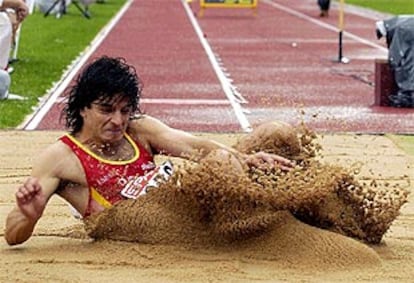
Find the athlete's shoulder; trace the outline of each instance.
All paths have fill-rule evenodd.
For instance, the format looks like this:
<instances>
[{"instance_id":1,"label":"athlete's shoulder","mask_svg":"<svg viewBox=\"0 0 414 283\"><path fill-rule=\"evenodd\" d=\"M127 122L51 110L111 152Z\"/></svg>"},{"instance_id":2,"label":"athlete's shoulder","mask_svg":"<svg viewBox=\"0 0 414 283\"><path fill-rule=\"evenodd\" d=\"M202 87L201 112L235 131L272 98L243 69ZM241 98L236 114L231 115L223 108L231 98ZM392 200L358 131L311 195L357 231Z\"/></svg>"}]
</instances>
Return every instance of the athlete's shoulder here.
<instances>
[{"instance_id":1,"label":"athlete's shoulder","mask_svg":"<svg viewBox=\"0 0 414 283\"><path fill-rule=\"evenodd\" d=\"M137 124L139 125L151 123L160 123L162 122L158 119L152 116L144 114L140 114L140 115L135 116L131 119L130 124Z\"/></svg>"},{"instance_id":2,"label":"athlete's shoulder","mask_svg":"<svg viewBox=\"0 0 414 283\"><path fill-rule=\"evenodd\" d=\"M42 149L33 161L33 172L40 176L42 175L46 175L58 177L62 177L59 175L68 168L72 168L76 161L76 158L74 154L71 149L59 140L58 140L53 143Z\"/></svg>"},{"instance_id":3,"label":"athlete's shoulder","mask_svg":"<svg viewBox=\"0 0 414 283\"><path fill-rule=\"evenodd\" d=\"M51 155L60 154L56 156L70 152L69 148L60 140L60 137L59 139L55 141L43 149L41 152L42 155Z\"/></svg>"},{"instance_id":4,"label":"athlete's shoulder","mask_svg":"<svg viewBox=\"0 0 414 283\"><path fill-rule=\"evenodd\" d=\"M130 134L143 135L156 131L161 127L164 125L161 121L151 116L145 115L140 115L136 117L135 117L130 121L127 132Z\"/></svg>"}]
</instances>

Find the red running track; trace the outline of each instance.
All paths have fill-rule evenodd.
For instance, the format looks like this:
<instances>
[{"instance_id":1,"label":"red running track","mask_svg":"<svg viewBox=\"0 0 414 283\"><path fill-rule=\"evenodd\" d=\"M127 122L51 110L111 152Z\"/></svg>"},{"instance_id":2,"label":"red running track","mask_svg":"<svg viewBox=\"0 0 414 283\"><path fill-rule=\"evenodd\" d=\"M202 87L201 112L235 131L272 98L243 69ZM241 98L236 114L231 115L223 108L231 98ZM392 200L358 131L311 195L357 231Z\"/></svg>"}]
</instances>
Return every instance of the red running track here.
<instances>
[{"instance_id":1,"label":"red running track","mask_svg":"<svg viewBox=\"0 0 414 283\"><path fill-rule=\"evenodd\" d=\"M194 2L189 6L179 0L161 0L141 1L135 0L118 23L96 50L91 59L104 54L123 57L136 67L144 83L142 109L147 113L161 119L171 126L190 131L236 132L246 130L246 124L253 126L265 121L280 120L295 124L303 120L312 128L319 132L402 133L414 133L414 109L403 109L374 106L374 59L386 57L385 43L375 38L375 21L387 16L347 7L345 17L345 27L343 53L350 61L349 65L338 63L338 5L333 4L329 18L319 18L317 5L314 0L261 0L256 17L250 9L207 9L202 17L194 18L205 37L200 39L191 21L191 12L199 12L198 2ZM40 129L64 129L57 118L60 108L58 101L43 118L36 128ZM224 71L226 75L225 82L243 96L229 96L222 84L223 77L219 75ZM217 59L221 68L218 72L213 66ZM214 53L209 58L208 47ZM206 51L203 39L209 44Z\"/></svg>"}]
</instances>

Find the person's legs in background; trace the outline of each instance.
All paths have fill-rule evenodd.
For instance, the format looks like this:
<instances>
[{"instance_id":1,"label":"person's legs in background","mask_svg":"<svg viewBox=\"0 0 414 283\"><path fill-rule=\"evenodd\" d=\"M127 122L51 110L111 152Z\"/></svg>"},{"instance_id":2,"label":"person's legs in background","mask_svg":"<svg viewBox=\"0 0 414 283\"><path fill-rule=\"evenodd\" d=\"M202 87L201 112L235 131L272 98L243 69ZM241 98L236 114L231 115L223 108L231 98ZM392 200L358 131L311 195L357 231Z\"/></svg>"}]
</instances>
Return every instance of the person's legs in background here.
<instances>
[{"instance_id":1,"label":"person's legs in background","mask_svg":"<svg viewBox=\"0 0 414 283\"><path fill-rule=\"evenodd\" d=\"M327 17L329 16L330 0L318 0L318 4L320 8L320 17Z\"/></svg>"},{"instance_id":2,"label":"person's legs in background","mask_svg":"<svg viewBox=\"0 0 414 283\"><path fill-rule=\"evenodd\" d=\"M10 84L10 77L7 71L8 64L10 53L12 41L12 26L10 20L6 12L0 12L0 100L8 98L8 92Z\"/></svg>"},{"instance_id":3,"label":"person's legs in background","mask_svg":"<svg viewBox=\"0 0 414 283\"><path fill-rule=\"evenodd\" d=\"M9 17L7 13L3 12L0 12L0 69L5 70L7 69L8 65L8 64L12 42L13 31L11 22Z\"/></svg>"}]
</instances>

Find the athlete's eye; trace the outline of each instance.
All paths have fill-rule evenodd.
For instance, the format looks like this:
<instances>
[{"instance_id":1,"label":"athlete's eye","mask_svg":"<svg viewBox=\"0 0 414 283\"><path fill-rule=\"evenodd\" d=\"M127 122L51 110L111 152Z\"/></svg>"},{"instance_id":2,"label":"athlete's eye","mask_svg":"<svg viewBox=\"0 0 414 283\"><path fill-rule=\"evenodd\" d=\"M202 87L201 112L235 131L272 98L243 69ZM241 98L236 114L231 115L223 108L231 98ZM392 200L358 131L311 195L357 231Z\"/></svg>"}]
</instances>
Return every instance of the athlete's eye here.
<instances>
[{"instance_id":1,"label":"athlete's eye","mask_svg":"<svg viewBox=\"0 0 414 283\"><path fill-rule=\"evenodd\" d=\"M132 112L131 107L127 106L129 107L125 107L121 109L121 113L124 115L128 115Z\"/></svg>"},{"instance_id":2,"label":"athlete's eye","mask_svg":"<svg viewBox=\"0 0 414 283\"><path fill-rule=\"evenodd\" d=\"M108 114L112 113L113 111L114 110L110 107L99 107L98 109L101 113Z\"/></svg>"}]
</instances>

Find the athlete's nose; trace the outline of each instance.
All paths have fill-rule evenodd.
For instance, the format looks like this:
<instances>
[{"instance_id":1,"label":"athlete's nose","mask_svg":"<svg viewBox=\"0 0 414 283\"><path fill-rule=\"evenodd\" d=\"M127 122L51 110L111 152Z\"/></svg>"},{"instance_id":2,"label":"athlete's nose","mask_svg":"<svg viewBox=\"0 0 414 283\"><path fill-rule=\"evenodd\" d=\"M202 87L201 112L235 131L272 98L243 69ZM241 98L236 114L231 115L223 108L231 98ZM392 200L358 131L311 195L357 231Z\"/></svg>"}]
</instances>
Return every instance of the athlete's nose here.
<instances>
[{"instance_id":1,"label":"athlete's nose","mask_svg":"<svg viewBox=\"0 0 414 283\"><path fill-rule=\"evenodd\" d=\"M122 125L123 120L123 116L121 112L119 111L114 111L112 114L111 120L112 122L113 123L117 125Z\"/></svg>"}]
</instances>

